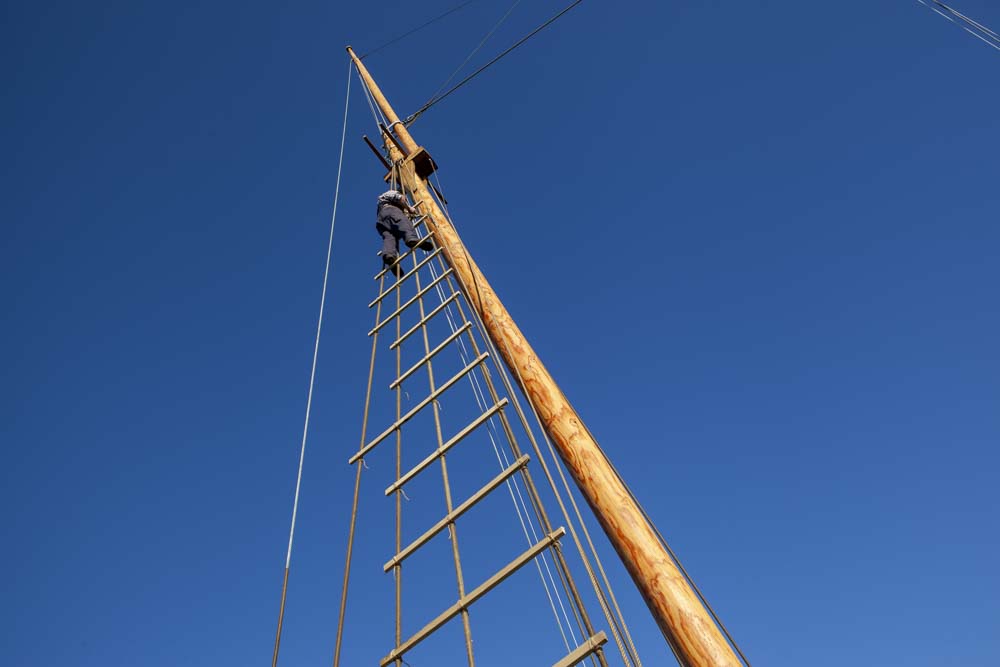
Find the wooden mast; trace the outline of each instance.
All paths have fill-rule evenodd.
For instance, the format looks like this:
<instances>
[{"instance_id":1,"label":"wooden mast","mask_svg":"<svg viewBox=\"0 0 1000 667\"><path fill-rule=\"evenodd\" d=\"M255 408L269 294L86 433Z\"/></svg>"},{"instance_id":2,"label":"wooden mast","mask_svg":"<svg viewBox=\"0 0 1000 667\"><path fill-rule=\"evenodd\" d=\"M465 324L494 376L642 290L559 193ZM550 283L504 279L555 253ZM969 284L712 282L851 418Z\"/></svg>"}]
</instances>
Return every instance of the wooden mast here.
<instances>
[{"instance_id":1,"label":"wooden mast","mask_svg":"<svg viewBox=\"0 0 1000 667\"><path fill-rule=\"evenodd\" d=\"M420 209L448 261L459 278L471 306L478 312L489 336L541 420L546 431L642 595L656 621L685 667L738 667L741 663L658 539L655 532L581 420L525 338L466 249L452 225L431 194L426 175L418 175L415 164L424 152L416 143L358 57L349 46L347 51L396 137L384 137L391 158L400 164L400 179L422 203Z\"/></svg>"}]
</instances>

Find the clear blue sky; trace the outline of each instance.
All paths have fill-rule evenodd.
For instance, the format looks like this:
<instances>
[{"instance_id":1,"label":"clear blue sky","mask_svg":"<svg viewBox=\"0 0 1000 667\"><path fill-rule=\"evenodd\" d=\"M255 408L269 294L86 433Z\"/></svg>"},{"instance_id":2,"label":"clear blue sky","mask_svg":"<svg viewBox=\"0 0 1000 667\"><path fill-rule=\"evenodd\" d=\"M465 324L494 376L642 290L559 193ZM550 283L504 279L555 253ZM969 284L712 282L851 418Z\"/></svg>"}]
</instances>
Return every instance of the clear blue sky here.
<instances>
[{"instance_id":1,"label":"clear blue sky","mask_svg":"<svg viewBox=\"0 0 1000 667\"><path fill-rule=\"evenodd\" d=\"M412 130L434 155L464 239L541 356L757 665L995 665L1000 663L999 487L1000 375L998 123L1000 55L911 0L862 4L779 2L588 2L420 120ZM0 291L5 305L2 364L3 644L6 665L169 666L267 665L271 649L339 145L348 43L363 51L452 5L391 0L378 3L16 3L4 8L3 236ZM382 173L358 137L374 130L362 97L353 96L341 201L292 578L283 665L329 665L353 473L345 458L358 445L377 243L371 220ZM418 108L509 5L484 0L370 59L370 68L403 114ZM391 528L370 510L358 557L374 583L354 588L353 611L384 616L391 608L384 544ZM647 664L666 664L667 652L620 567L613 572ZM515 40L562 4L548 0L519 5L476 62ZM385 632L353 627L345 664L372 664L388 650ZM963 0L959 8L997 29L1000 7L988 0ZM384 469L364 490L366 507L384 506ZM506 665L502 652L490 657L484 642L482 665Z\"/></svg>"}]
</instances>

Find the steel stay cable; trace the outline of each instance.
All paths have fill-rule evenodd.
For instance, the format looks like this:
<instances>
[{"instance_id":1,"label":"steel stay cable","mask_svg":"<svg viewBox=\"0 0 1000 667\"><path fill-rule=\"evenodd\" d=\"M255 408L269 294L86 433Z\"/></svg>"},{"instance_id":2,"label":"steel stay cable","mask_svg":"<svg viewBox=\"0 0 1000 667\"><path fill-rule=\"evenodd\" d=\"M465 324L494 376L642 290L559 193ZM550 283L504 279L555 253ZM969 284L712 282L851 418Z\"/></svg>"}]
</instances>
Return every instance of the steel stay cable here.
<instances>
[{"instance_id":1,"label":"steel stay cable","mask_svg":"<svg viewBox=\"0 0 1000 667\"><path fill-rule=\"evenodd\" d=\"M444 93L426 103L419 109L404 120L404 124L408 127L422 114L436 104L452 94L501 59L513 51L582 2L582 0L575 0L573 2L502 52Z\"/></svg>"},{"instance_id":2,"label":"steel stay cable","mask_svg":"<svg viewBox=\"0 0 1000 667\"><path fill-rule=\"evenodd\" d=\"M996 33L959 13L942 3L931 0L934 4L929 4L924 0L916 0L933 11L959 27L971 35L995 49L1000 50L1000 39L995 37ZM988 35L988 37L984 36L968 25L969 21ZM949 11L942 11L939 7L947 9ZM961 18L956 20L953 15Z\"/></svg>"},{"instance_id":3,"label":"steel stay cable","mask_svg":"<svg viewBox=\"0 0 1000 667\"><path fill-rule=\"evenodd\" d=\"M278 659L287 591L287 587L300 492L306 446L321 332L332 252L332 246L339 196L350 96L351 68L349 63L341 145L340 149L333 205L317 325L307 398L303 430L290 526L284 577L280 601L279 612L272 662L272 667L276 667Z\"/></svg>"},{"instance_id":4,"label":"steel stay cable","mask_svg":"<svg viewBox=\"0 0 1000 667\"><path fill-rule=\"evenodd\" d=\"M506 12L494 25L481 40L477 46L469 53L463 61L439 87L430 97L429 100L433 100L441 91L445 89L454 78L465 66L481 49L490 38L506 20L517 6L520 4L521 0L515 0Z\"/></svg>"},{"instance_id":5,"label":"steel stay cable","mask_svg":"<svg viewBox=\"0 0 1000 667\"><path fill-rule=\"evenodd\" d=\"M413 34L454 13L462 9L476 0L466 0L466 1L454 7L416 27L398 36L367 52L363 55L359 56L359 61L380 51L389 46Z\"/></svg>"},{"instance_id":6,"label":"steel stay cable","mask_svg":"<svg viewBox=\"0 0 1000 667\"><path fill-rule=\"evenodd\" d=\"M368 87L367 83L361 75L360 71L357 72L364 93L375 122L376 127L378 127L380 122L384 125L387 125L387 121L380 109L375 105L370 91ZM381 130L379 127L379 131L381 135ZM385 141L384 136L382 141Z\"/></svg>"},{"instance_id":7,"label":"steel stay cable","mask_svg":"<svg viewBox=\"0 0 1000 667\"><path fill-rule=\"evenodd\" d=\"M935 4L958 17L994 38L1000 40L1000 35L988 27L982 24L940 1L941 0L930 0Z\"/></svg>"}]
</instances>

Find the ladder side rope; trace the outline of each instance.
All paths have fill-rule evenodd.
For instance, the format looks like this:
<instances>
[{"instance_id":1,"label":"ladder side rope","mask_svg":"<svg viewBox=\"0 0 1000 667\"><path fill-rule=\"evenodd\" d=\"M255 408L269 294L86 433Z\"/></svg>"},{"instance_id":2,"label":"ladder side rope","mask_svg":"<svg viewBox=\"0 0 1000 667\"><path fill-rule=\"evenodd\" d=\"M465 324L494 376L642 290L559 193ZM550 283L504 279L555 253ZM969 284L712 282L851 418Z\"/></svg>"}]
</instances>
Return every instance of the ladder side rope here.
<instances>
[{"instance_id":1,"label":"ladder side rope","mask_svg":"<svg viewBox=\"0 0 1000 667\"><path fill-rule=\"evenodd\" d=\"M272 660L272 667L277 665L287 591L287 587L300 492L301 484L315 376L331 259L334 230L339 197L350 95L351 70L349 65L348 71L341 145L339 155L334 200L333 204L320 303L310 376L298 467L290 526L288 544L274 649Z\"/></svg>"},{"instance_id":2,"label":"ladder side rope","mask_svg":"<svg viewBox=\"0 0 1000 667\"><path fill-rule=\"evenodd\" d=\"M353 547L359 500L359 495L362 469L365 467L363 458L357 467L345 561L344 573L336 634L333 667L339 667L343 632L345 621L348 589L352 563ZM361 435L359 448L363 448L366 442L366 438L378 340L378 331L372 337L372 347L362 421ZM382 300L380 300L375 310L375 319L376 325L381 317ZM384 273L379 280L379 293L383 295L386 275Z\"/></svg>"},{"instance_id":3,"label":"ladder side rope","mask_svg":"<svg viewBox=\"0 0 1000 667\"><path fill-rule=\"evenodd\" d=\"M434 393L437 387L434 375L429 333L423 296L418 296L419 315L422 325L423 349L427 359L425 366L430 392ZM466 591L459 550L457 521L453 520L447 526L455 568L458 600L466 597ZM468 663L470 667L475 665L469 608L462 608L459 613L462 621ZM438 458L442 475L446 512L449 516L454 509L451 486L445 454L443 452ZM442 432L440 414L443 410L440 400L435 400L432 404L437 449L442 451L444 443ZM418 260L416 254L413 254L415 288L418 295L422 293Z\"/></svg>"},{"instance_id":4,"label":"ladder side rope","mask_svg":"<svg viewBox=\"0 0 1000 667\"><path fill-rule=\"evenodd\" d=\"M625 625L624 619L619 612L618 620L613 616L607 602L606 597L593 572L592 566L574 527L574 523L570 517L559 491L528 424L515 392L503 364L496 363L498 370L532 443L540 456L540 461L567 524L596 594L603 613L608 623L623 659L628 664L630 654L636 665L641 665L633 644L630 643L631 652L626 648L622 639L619 624ZM471 309L481 333L489 346L493 349L495 356L500 359L491 339L485 335L485 326L476 309ZM541 432L555 457L554 450L541 423L540 417L529 402L529 406ZM454 227L454 222L446 205L431 191L444 213ZM596 559L603 578L607 582L607 577L603 570L603 565ZM439 193L443 192L439 177L435 174ZM572 495L567 482L563 479L568 494ZM555 458L555 466L559 468L559 460ZM476 285L476 296L481 300ZM518 371L518 380L524 385ZM582 517L580 521L583 526Z\"/></svg>"},{"instance_id":5,"label":"ladder side rope","mask_svg":"<svg viewBox=\"0 0 1000 667\"><path fill-rule=\"evenodd\" d=\"M403 640L402 562L392 567L394 588L394 647L398 648ZM396 554L402 549L402 516L404 491L400 488L394 493L395 517L394 523L395 531L394 541ZM402 451L403 429L399 428L395 430L395 478L399 479L402 473ZM403 291L400 285L395 291L396 303L394 320L396 324L395 338L400 339L402 320L401 304ZM395 397L395 423L399 423L401 418L403 398L405 391L402 385L397 385L394 391ZM400 377L401 372L402 344L395 349L395 377ZM400 667L401 661L396 661L396 667Z\"/></svg>"}]
</instances>

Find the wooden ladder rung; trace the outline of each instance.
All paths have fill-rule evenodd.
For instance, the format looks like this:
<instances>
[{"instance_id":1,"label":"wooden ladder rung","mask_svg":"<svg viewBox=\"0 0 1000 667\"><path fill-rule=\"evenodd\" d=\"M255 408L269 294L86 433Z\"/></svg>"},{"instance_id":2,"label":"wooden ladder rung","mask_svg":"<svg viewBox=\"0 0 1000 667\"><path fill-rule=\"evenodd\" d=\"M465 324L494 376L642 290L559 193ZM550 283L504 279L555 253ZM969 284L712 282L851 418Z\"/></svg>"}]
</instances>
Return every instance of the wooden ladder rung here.
<instances>
[{"instance_id":1,"label":"wooden ladder rung","mask_svg":"<svg viewBox=\"0 0 1000 667\"><path fill-rule=\"evenodd\" d=\"M561 527L547 535L475 589L461 598L454 604L393 650L380 661L380 667L384 667L410 650L444 624L479 599L537 556L544 550L554 545L566 532L565 528Z\"/></svg>"},{"instance_id":2,"label":"wooden ladder rung","mask_svg":"<svg viewBox=\"0 0 1000 667\"><path fill-rule=\"evenodd\" d=\"M411 555L447 526L455 521L528 463L530 459L529 455L524 454L469 498L451 511L423 534L404 548L384 565L383 570L387 572Z\"/></svg>"},{"instance_id":3,"label":"wooden ladder rung","mask_svg":"<svg viewBox=\"0 0 1000 667\"><path fill-rule=\"evenodd\" d=\"M604 631L600 631L590 637L582 644L575 649L562 659L553 665L553 667L573 667L581 662L598 650L607 642L607 637Z\"/></svg>"},{"instance_id":4,"label":"wooden ladder rung","mask_svg":"<svg viewBox=\"0 0 1000 667\"><path fill-rule=\"evenodd\" d=\"M377 445L390 435L401 427L421 410L429 404L445 391L465 376L489 357L489 352L483 352L463 369L432 392L419 403L373 440L363 447L348 460L352 465L362 458Z\"/></svg>"},{"instance_id":5,"label":"wooden ladder rung","mask_svg":"<svg viewBox=\"0 0 1000 667\"><path fill-rule=\"evenodd\" d=\"M454 446L497 413L509 404L509 399L505 397L465 427L448 441L402 476L385 490L385 495L388 496L401 487Z\"/></svg>"}]
</instances>

